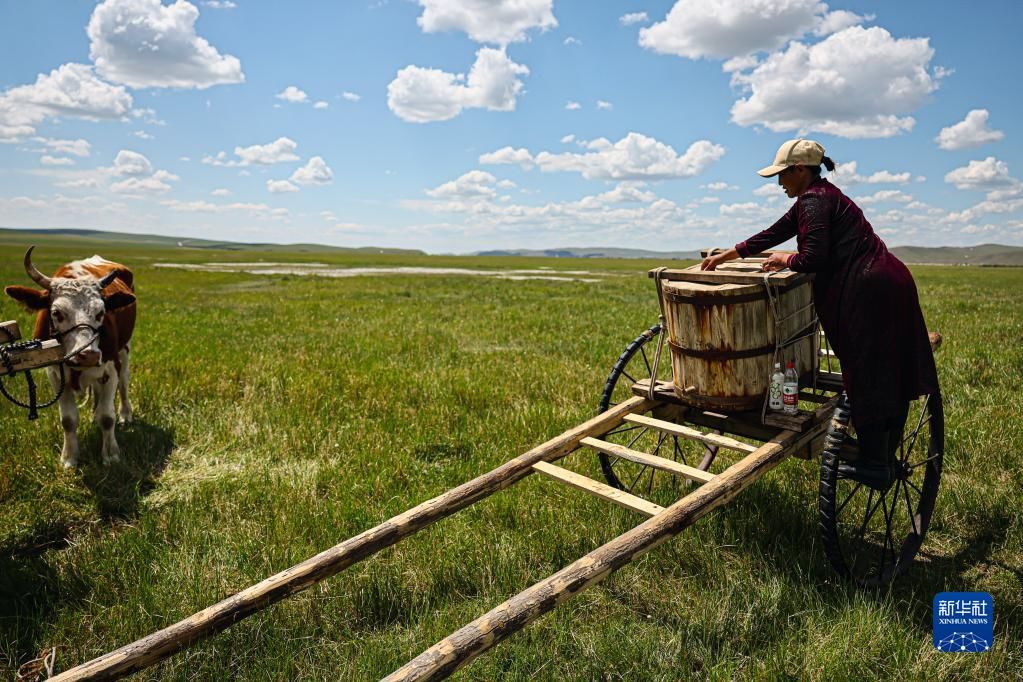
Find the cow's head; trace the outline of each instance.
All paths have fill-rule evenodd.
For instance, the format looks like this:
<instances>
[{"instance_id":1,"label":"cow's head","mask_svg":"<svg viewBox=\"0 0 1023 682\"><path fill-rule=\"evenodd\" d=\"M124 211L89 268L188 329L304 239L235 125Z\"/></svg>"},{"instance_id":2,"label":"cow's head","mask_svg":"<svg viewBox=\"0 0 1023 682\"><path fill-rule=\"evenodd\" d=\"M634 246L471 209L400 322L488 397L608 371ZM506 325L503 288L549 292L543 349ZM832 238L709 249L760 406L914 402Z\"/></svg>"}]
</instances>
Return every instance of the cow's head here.
<instances>
[{"instance_id":1,"label":"cow's head","mask_svg":"<svg viewBox=\"0 0 1023 682\"><path fill-rule=\"evenodd\" d=\"M101 355L99 347L100 335L106 312L133 303L136 297L121 290L104 297L103 290L121 274L119 270L114 270L101 279L89 278L46 277L32 264L31 257L34 246L27 250L24 261L25 270L29 277L42 287L43 291L21 286L9 286L4 289L7 295L23 304L30 310L48 311L52 335L61 341L69 366L91 367L100 363Z\"/></svg>"}]
</instances>

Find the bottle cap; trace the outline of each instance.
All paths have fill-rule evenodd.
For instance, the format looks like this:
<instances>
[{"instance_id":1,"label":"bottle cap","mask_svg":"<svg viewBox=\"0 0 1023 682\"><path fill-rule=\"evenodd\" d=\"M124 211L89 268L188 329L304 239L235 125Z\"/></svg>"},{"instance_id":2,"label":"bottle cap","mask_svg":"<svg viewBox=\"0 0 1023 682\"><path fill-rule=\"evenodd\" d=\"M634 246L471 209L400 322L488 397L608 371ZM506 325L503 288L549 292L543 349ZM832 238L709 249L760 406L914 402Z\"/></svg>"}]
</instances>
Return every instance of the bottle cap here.
<instances>
[{"instance_id":1,"label":"bottle cap","mask_svg":"<svg viewBox=\"0 0 1023 682\"><path fill-rule=\"evenodd\" d=\"M781 367L781 366L780 362L775 362L774 365L775 369L780 369Z\"/></svg>"},{"instance_id":2,"label":"bottle cap","mask_svg":"<svg viewBox=\"0 0 1023 682\"><path fill-rule=\"evenodd\" d=\"M794 368L794 361L790 360L788 360L786 366L788 368Z\"/></svg>"}]
</instances>

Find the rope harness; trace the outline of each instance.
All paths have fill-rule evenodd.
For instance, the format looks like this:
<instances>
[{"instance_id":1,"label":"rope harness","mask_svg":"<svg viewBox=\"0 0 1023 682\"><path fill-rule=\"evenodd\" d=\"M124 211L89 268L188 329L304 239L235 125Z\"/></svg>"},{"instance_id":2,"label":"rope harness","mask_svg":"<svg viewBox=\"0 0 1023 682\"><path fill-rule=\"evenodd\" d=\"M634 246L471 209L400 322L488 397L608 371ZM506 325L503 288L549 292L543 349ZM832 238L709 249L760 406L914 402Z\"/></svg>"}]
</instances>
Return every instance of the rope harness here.
<instances>
[{"instance_id":1,"label":"rope harness","mask_svg":"<svg viewBox=\"0 0 1023 682\"><path fill-rule=\"evenodd\" d=\"M666 321L664 307L663 288L661 276L664 271L668 269L667 267L660 267L654 270L654 277L660 311L659 312L659 330L657 347L656 347L647 396L649 400L654 401L658 370L660 357L664 343L666 330Z\"/></svg>"},{"instance_id":2,"label":"rope harness","mask_svg":"<svg viewBox=\"0 0 1023 682\"><path fill-rule=\"evenodd\" d=\"M772 288L770 272L765 272L763 278L769 308L774 321L774 330L775 346L772 364L781 363L782 351L786 348L809 336L814 336L814 360L815 366L819 359L819 319L816 313L812 290L810 290L810 302L806 305L792 311L786 315L782 315L780 306L779 293ZM782 331L783 327L789 320L808 310L812 311L812 318L810 322L783 339ZM768 390L763 402L761 413L761 422L766 418L770 395ZM817 371L813 371L813 390L816 391Z\"/></svg>"},{"instance_id":3,"label":"rope harness","mask_svg":"<svg viewBox=\"0 0 1023 682\"><path fill-rule=\"evenodd\" d=\"M92 344L100 335L102 328L83 323L74 326L62 332L53 331L52 336L58 340L72 332L84 327L94 333L88 340L57 360L37 368L60 365L59 384L53 399L41 404L38 402L37 385L29 369L23 370L27 386L28 402L23 402L9 392L3 381L4 376L0 375L0 393L13 404L28 411L28 417L30 421L38 418L38 410L52 406L60 399L66 386L65 365L67 361ZM36 339L0 345L0 364L4 367L6 374L12 377L16 376L10 351L21 351L39 349L42 345L42 339Z\"/></svg>"}]
</instances>

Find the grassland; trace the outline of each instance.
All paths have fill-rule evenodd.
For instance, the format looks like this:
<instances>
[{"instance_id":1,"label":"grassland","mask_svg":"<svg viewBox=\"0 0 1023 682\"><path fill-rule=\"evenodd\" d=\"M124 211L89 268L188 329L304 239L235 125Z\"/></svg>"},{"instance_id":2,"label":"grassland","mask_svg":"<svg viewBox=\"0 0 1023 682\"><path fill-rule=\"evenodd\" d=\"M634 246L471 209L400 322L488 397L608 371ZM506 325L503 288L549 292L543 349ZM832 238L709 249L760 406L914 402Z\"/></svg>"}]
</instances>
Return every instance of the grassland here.
<instances>
[{"instance_id":1,"label":"grassland","mask_svg":"<svg viewBox=\"0 0 1023 682\"><path fill-rule=\"evenodd\" d=\"M0 664L9 678L19 665L56 645L59 671L159 629L507 460L592 415L609 365L628 341L656 318L656 301L644 271L660 262L609 261L260 252L259 258L365 266L429 265L494 269L547 267L603 273L595 283L454 276L379 276L338 279L190 272L153 267L156 262L254 261L253 253L187 250L117 243L100 252L134 267L141 301L132 390L137 422L118 431L124 462L107 468L98 462L99 434L83 426L83 465L73 472L59 466L60 430L54 408L35 423L0 403ZM789 460L728 506L495 648L459 673L462 679L1009 679L1023 670L1023 407L1023 269L913 267L930 327L946 335L938 360L947 414L945 471L935 519L917 564L888 591L867 593L838 581L826 564L815 527L817 470L812 463ZM533 477L139 675L143 679L377 679L461 625L634 525L639 518L546 480ZM941 654L931 647L931 599L944 590L991 591L997 608L996 647L986 654ZM100 248L83 239L48 239L36 255L43 270ZM26 282L20 264L24 241L0 240L0 284ZM31 330L30 318L5 297L0 314ZM579 455L574 468L599 477L597 464Z\"/></svg>"}]
</instances>

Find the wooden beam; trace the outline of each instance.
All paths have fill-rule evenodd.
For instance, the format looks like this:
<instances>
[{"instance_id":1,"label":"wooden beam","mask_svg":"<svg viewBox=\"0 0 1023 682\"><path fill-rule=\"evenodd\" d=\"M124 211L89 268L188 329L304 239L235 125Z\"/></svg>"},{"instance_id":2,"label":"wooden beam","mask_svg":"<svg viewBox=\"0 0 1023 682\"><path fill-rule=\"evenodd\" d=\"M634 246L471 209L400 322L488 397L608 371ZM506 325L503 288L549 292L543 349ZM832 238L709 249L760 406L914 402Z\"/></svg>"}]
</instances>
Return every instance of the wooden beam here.
<instances>
[{"instance_id":1,"label":"wooden beam","mask_svg":"<svg viewBox=\"0 0 1023 682\"><path fill-rule=\"evenodd\" d=\"M9 359L12 373L24 370L30 370L57 363L63 358L64 352L60 342L54 339L42 340L38 348L9 348L5 349ZM8 374L6 365L0 361L0 377Z\"/></svg>"},{"instance_id":2,"label":"wooden beam","mask_svg":"<svg viewBox=\"0 0 1023 682\"><path fill-rule=\"evenodd\" d=\"M597 549L553 575L518 594L436 644L386 678L384 682L402 682L443 679L498 643L570 598L602 580L637 557L673 537L714 509L728 502L799 447L826 430L831 412L830 406L817 411L818 424L803 434L785 431L664 511Z\"/></svg>"},{"instance_id":3,"label":"wooden beam","mask_svg":"<svg viewBox=\"0 0 1023 682\"><path fill-rule=\"evenodd\" d=\"M67 671L50 679L61 680L114 679L145 668L215 633L264 608L329 577L447 516L512 485L534 471L533 466L539 462L557 460L575 450L584 437L604 433L622 423L624 416L634 411L647 411L657 404L639 397L626 401L509 461L493 470L425 502L368 530L164 629Z\"/></svg>"},{"instance_id":4,"label":"wooden beam","mask_svg":"<svg viewBox=\"0 0 1023 682\"><path fill-rule=\"evenodd\" d=\"M665 458L638 451L616 444L592 438L584 438L582 444L608 455L624 459L702 483L712 480L714 475L702 470Z\"/></svg>"},{"instance_id":5,"label":"wooden beam","mask_svg":"<svg viewBox=\"0 0 1023 682\"><path fill-rule=\"evenodd\" d=\"M13 342L19 340L21 337L20 329L17 321L12 320L10 321L0 322L0 344Z\"/></svg>"},{"instance_id":6,"label":"wooden beam","mask_svg":"<svg viewBox=\"0 0 1023 682\"><path fill-rule=\"evenodd\" d=\"M665 509L658 505L619 489L602 483L555 465L544 462L539 462L533 465L533 469L563 483L619 505L625 508L652 517Z\"/></svg>"},{"instance_id":7,"label":"wooden beam","mask_svg":"<svg viewBox=\"0 0 1023 682\"><path fill-rule=\"evenodd\" d=\"M647 417L643 415L627 415L626 421L647 426L663 432L741 452L748 453L757 450L755 446L721 435L705 433L683 425Z\"/></svg>"}]
</instances>

